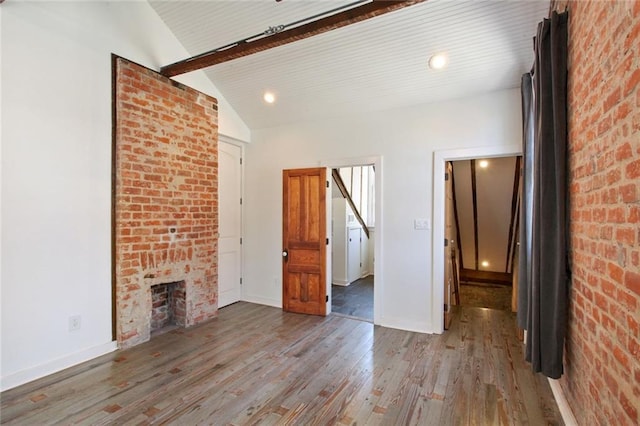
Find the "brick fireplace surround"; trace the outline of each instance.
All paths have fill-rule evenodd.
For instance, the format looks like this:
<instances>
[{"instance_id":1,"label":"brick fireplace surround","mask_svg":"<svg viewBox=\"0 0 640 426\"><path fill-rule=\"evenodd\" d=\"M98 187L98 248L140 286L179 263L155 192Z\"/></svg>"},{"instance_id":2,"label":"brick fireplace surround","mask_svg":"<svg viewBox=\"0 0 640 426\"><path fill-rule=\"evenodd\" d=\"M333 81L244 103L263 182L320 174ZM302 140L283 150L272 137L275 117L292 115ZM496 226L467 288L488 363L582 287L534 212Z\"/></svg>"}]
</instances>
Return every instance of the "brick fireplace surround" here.
<instances>
[{"instance_id":1,"label":"brick fireplace surround","mask_svg":"<svg viewBox=\"0 0 640 426\"><path fill-rule=\"evenodd\" d=\"M218 230L217 180L218 174L217 150L218 138L217 115L217 100L162 76L153 71L114 56L115 159L114 180L116 338L120 348L130 347L150 339L152 307L151 286L184 281L185 301L185 326L191 326L217 316L217 270Z\"/></svg>"}]
</instances>

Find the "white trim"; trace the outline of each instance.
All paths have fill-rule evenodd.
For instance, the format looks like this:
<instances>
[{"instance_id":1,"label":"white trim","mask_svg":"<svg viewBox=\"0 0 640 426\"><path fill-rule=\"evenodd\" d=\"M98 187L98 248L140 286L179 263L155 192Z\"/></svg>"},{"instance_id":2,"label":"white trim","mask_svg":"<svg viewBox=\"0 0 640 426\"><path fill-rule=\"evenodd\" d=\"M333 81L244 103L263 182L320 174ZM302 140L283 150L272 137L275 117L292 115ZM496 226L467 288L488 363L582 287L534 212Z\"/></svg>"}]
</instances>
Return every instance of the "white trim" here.
<instances>
[{"instance_id":1,"label":"white trim","mask_svg":"<svg viewBox=\"0 0 640 426\"><path fill-rule=\"evenodd\" d=\"M392 317L383 317L378 325L389 328L419 333L428 333L433 334L429 330L429 324L425 321L408 321L404 318Z\"/></svg>"},{"instance_id":2,"label":"white trim","mask_svg":"<svg viewBox=\"0 0 640 426\"><path fill-rule=\"evenodd\" d=\"M325 179L327 183L327 187L325 190L325 232L327 239L327 244L325 247L325 293L326 297L325 310L326 315L329 315L332 311L332 294L331 290L332 280L332 249L333 241L332 224L333 220L332 213L333 212L331 191L332 172L329 168L325 168Z\"/></svg>"},{"instance_id":3,"label":"white trim","mask_svg":"<svg viewBox=\"0 0 640 426\"><path fill-rule=\"evenodd\" d=\"M346 286L345 287L350 285L350 282L347 280L333 280L332 283L333 285L344 286Z\"/></svg>"},{"instance_id":4,"label":"white trim","mask_svg":"<svg viewBox=\"0 0 640 426\"><path fill-rule=\"evenodd\" d=\"M250 143L249 141L246 141L239 139L220 133L218 135L218 140L227 143L243 147L244 149L244 146Z\"/></svg>"},{"instance_id":5,"label":"white trim","mask_svg":"<svg viewBox=\"0 0 640 426\"><path fill-rule=\"evenodd\" d=\"M1 378L0 390L4 391L46 376L109 353L118 349L116 340L108 343L83 350L83 351L68 355L35 367L20 371Z\"/></svg>"},{"instance_id":6,"label":"white trim","mask_svg":"<svg viewBox=\"0 0 640 426\"><path fill-rule=\"evenodd\" d=\"M374 266L374 275L375 279L374 292L374 302L373 323L376 325L381 325L383 308L383 295L384 283L383 266L384 262L383 243L383 226L384 222L383 217L383 157L381 156L371 156L369 157L357 157L342 159L337 159L321 161L320 165L324 167L335 168L366 165L374 165L375 169L375 211L376 231L374 234L374 251L376 260ZM332 194L328 193L326 197L330 198Z\"/></svg>"},{"instance_id":7,"label":"white trim","mask_svg":"<svg viewBox=\"0 0 640 426\"><path fill-rule=\"evenodd\" d=\"M279 308L282 309L282 301L258 296L243 294L243 298L242 301L268 306Z\"/></svg>"},{"instance_id":8,"label":"white trim","mask_svg":"<svg viewBox=\"0 0 640 426\"><path fill-rule=\"evenodd\" d=\"M549 378L548 380L554 397L557 404L563 420L566 426L578 426L578 424L571 408L566 398L562 389L559 381Z\"/></svg>"},{"instance_id":9,"label":"white trim","mask_svg":"<svg viewBox=\"0 0 640 426\"><path fill-rule=\"evenodd\" d=\"M445 196L445 162L452 161L482 158L502 157L522 155L522 147L518 145L507 145L505 146L494 146L465 149L458 149L434 151L433 178L433 208L432 271L433 293L431 298L433 315L432 320L434 332L441 334L444 330L444 244L443 246L445 220L444 216Z\"/></svg>"}]
</instances>

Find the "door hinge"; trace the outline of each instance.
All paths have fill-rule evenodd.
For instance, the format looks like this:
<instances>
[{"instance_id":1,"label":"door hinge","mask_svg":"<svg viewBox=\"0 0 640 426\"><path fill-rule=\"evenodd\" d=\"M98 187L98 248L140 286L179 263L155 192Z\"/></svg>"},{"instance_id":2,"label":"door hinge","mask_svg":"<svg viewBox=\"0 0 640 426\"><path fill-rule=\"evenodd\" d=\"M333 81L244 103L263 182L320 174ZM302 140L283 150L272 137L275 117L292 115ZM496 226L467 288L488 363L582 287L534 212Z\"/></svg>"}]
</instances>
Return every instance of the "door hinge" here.
<instances>
[{"instance_id":1,"label":"door hinge","mask_svg":"<svg viewBox=\"0 0 640 426\"><path fill-rule=\"evenodd\" d=\"M326 238L326 245L329 245L329 238Z\"/></svg>"},{"instance_id":2,"label":"door hinge","mask_svg":"<svg viewBox=\"0 0 640 426\"><path fill-rule=\"evenodd\" d=\"M328 302L329 301L329 297L327 294L325 297L325 301Z\"/></svg>"},{"instance_id":3,"label":"door hinge","mask_svg":"<svg viewBox=\"0 0 640 426\"><path fill-rule=\"evenodd\" d=\"M243 203L243 199L241 197L240 199L240 205L244 204Z\"/></svg>"},{"instance_id":4,"label":"door hinge","mask_svg":"<svg viewBox=\"0 0 640 426\"><path fill-rule=\"evenodd\" d=\"M240 237L240 242L241 246L243 243L243 239L244 238Z\"/></svg>"},{"instance_id":5,"label":"door hinge","mask_svg":"<svg viewBox=\"0 0 640 426\"><path fill-rule=\"evenodd\" d=\"M360 267L362 267L362 263L360 261Z\"/></svg>"},{"instance_id":6,"label":"door hinge","mask_svg":"<svg viewBox=\"0 0 640 426\"><path fill-rule=\"evenodd\" d=\"M330 184L330 183L327 179L326 183L326 187L329 188Z\"/></svg>"},{"instance_id":7,"label":"door hinge","mask_svg":"<svg viewBox=\"0 0 640 426\"><path fill-rule=\"evenodd\" d=\"M244 278L240 277L240 282L241 286L243 283L243 279Z\"/></svg>"},{"instance_id":8,"label":"door hinge","mask_svg":"<svg viewBox=\"0 0 640 426\"><path fill-rule=\"evenodd\" d=\"M447 238L445 238L444 241L444 246L447 247L449 242Z\"/></svg>"},{"instance_id":9,"label":"door hinge","mask_svg":"<svg viewBox=\"0 0 640 426\"><path fill-rule=\"evenodd\" d=\"M445 181L448 181L449 179L449 174L447 171L445 174Z\"/></svg>"},{"instance_id":10,"label":"door hinge","mask_svg":"<svg viewBox=\"0 0 640 426\"><path fill-rule=\"evenodd\" d=\"M240 163L241 166L243 164L243 160L241 156L239 159Z\"/></svg>"}]
</instances>

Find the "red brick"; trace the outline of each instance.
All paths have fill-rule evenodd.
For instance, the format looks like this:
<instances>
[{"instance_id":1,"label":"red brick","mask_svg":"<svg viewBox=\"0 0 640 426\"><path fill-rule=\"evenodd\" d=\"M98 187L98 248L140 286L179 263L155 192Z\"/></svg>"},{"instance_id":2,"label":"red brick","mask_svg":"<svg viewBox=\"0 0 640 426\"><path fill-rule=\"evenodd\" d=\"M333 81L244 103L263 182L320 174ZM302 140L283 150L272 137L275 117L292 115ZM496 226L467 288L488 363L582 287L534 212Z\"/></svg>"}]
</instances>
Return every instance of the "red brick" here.
<instances>
[{"instance_id":1,"label":"red brick","mask_svg":"<svg viewBox=\"0 0 640 426\"><path fill-rule=\"evenodd\" d=\"M618 208L612 208L608 210L607 215L607 221L617 223L624 223L625 221L625 209L621 207L616 207ZM639 163L639 172L640 170L640 161Z\"/></svg>"},{"instance_id":2,"label":"red brick","mask_svg":"<svg viewBox=\"0 0 640 426\"><path fill-rule=\"evenodd\" d=\"M630 94L635 88L637 86L640 81L640 69L636 69L629 77L626 81L624 87L624 96L626 96Z\"/></svg>"},{"instance_id":3,"label":"red brick","mask_svg":"<svg viewBox=\"0 0 640 426\"><path fill-rule=\"evenodd\" d=\"M148 291L148 286L136 278L144 276L146 280L187 281L193 298L201 301L188 309L187 322L191 325L215 315L217 295L217 268L216 264L217 242L217 174L217 108L215 100L169 80L149 70L120 60L120 70L123 75L136 76L124 90L129 99L119 99L118 127L122 130L118 146L122 150L116 154L118 164L117 173L127 171L116 178L116 189L123 192L116 199L116 225L128 230L117 241L117 251L128 253L135 251L137 257L121 261L118 280L137 286L139 292ZM133 330L126 327L119 331L118 343L128 345L148 339L143 330ZM187 192L180 191L182 176L197 172L210 178L205 184L198 184ZM180 242L169 243L168 226L176 227L179 231ZM191 228L196 221L202 221L200 230L192 233ZM130 294L117 295L118 300L130 300ZM141 322L123 320L122 324L137 324ZM188 206L197 206L195 211Z\"/></svg>"},{"instance_id":4,"label":"red brick","mask_svg":"<svg viewBox=\"0 0 640 426\"><path fill-rule=\"evenodd\" d=\"M640 223L640 206L633 206L629 207L627 219L627 223Z\"/></svg>"},{"instance_id":5,"label":"red brick","mask_svg":"<svg viewBox=\"0 0 640 426\"><path fill-rule=\"evenodd\" d=\"M606 113L608 111L620 101L621 94L619 89L615 88L611 94L604 100L603 107L603 113Z\"/></svg>"},{"instance_id":6,"label":"red brick","mask_svg":"<svg viewBox=\"0 0 640 426\"><path fill-rule=\"evenodd\" d=\"M611 128L612 124L612 119L611 115L607 115L600 120L597 127L597 135L600 136L607 132Z\"/></svg>"},{"instance_id":7,"label":"red brick","mask_svg":"<svg viewBox=\"0 0 640 426\"><path fill-rule=\"evenodd\" d=\"M625 203L631 203L635 202L640 201L640 198L638 190L638 185L634 183L629 184L620 186L618 190L622 200Z\"/></svg>"},{"instance_id":8,"label":"red brick","mask_svg":"<svg viewBox=\"0 0 640 426\"><path fill-rule=\"evenodd\" d=\"M638 230L634 228L628 228L618 228L616 231L616 241L622 244L630 245L635 245L636 239L636 234Z\"/></svg>"},{"instance_id":9,"label":"red brick","mask_svg":"<svg viewBox=\"0 0 640 426\"><path fill-rule=\"evenodd\" d=\"M638 420L638 410L634 407L638 404L629 401L624 392L620 392L620 398L619 396L620 403L625 412L628 417L633 423L637 424Z\"/></svg>"},{"instance_id":10,"label":"red brick","mask_svg":"<svg viewBox=\"0 0 640 426\"><path fill-rule=\"evenodd\" d=\"M608 304L607 300L605 296L599 293L595 293L594 296L595 296L595 300L596 306L598 306L602 311L607 312L608 310Z\"/></svg>"},{"instance_id":11,"label":"red brick","mask_svg":"<svg viewBox=\"0 0 640 426\"><path fill-rule=\"evenodd\" d=\"M627 347L629 352L632 358L637 360L640 356L640 344L638 344L638 342L635 338L629 337L628 340L628 345Z\"/></svg>"},{"instance_id":12,"label":"red brick","mask_svg":"<svg viewBox=\"0 0 640 426\"><path fill-rule=\"evenodd\" d=\"M607 369L603 369L602 371L604 380L609 390L615 395L617 395L618 391L618 381L611 375Z\"/></svg>"},{"instance_id":13,"label":"red brick","mask_svg":"<svg viewBox=\"0 0 640 426\"><path fill-rule=\"evenodd\" d=\"M631 371L630 370L630 363L629 358L621 348L616 346L613 351L614 358L617 360L619 364L625 368L625 370Z\"/></svg>"},{"instance_id":14,"label":"red brick","mask_svg":"<svg viewBox=\"0 0 640 426\"><path fill-rule=\"evenodd\" d=\"M636 310L638 306L638 298L636 297L626 289L620 286L617 291L617 299L621 304L624 308L632 311Z\"/></svg>"},{"instance_id":15,"label":"red brick","mask_svg":"<svg viewBox=\"0 0 640 426\"><path fill-rule=\"evenodd\" d=\"M624 283L626 287L635 293L640 295L640 274L629 270L628 269L625 273Z\"/></svg>"},{"instance_id":16,"label":"red brick","mask_svg":"<svg viewBox=\"0 0 640 426\"><path fill-rule=\"evenodd\" d=\"M629 327L629 331L631 336L632 336L636 339L640 340L640 324L638 323L639 319L632 315L627 315L627 327Z\"/></svg>"},{"instance_id":17,"label":"red brick","mask_svg":"<svg viewBox=\"0 0 640 426\"><path fill-rule=\"evenodd\" d=\"M633 154L631 147L631 143L627 142L626 143L616 149L615 156L616 161L621 162L630 158L634 155Z\"/></svg>"},{"instance_id":18,"label":"red brick","mask_svg":"<svg viewBox=\"0 0 640 426\"><path fill-rule=\"evenodd\" d=\"M616 290L616 285L606 280L601 280L601 283L600 283L603 293L608 296L612 298L615 298ZM622 278L623 270L620 276L620 283L622 280ZM617 268L619 268L615 265L612 265ZM612 275L611 271L610 273L610 277Z\"/></svg>"}]
</instances>

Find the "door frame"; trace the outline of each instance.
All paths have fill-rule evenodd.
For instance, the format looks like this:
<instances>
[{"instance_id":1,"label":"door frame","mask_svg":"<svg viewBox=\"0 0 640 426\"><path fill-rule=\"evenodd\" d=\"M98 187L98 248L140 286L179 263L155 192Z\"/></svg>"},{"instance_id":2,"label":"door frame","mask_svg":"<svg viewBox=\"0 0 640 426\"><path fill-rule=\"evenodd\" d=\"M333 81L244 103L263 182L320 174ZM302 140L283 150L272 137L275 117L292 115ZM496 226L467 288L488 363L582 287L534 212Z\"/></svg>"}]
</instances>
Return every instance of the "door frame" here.
<instances>
[{"instance_id":1,"label":"door frame","mask_svg":"<svg viewBox=\"0 0 640 426\"><path fill-rule=\"evenodd\" d=\"M240 166L240 178L241 182L240 189L240 198L244 201L245 197L245 166L244 162L245 156L245 146L247 142L219 133L218 138L218 144L222 142L240 147L241 151L241 156L242 162ZM245 224L244 215L244 202L240 206L240 234L241 238L244 238L245 229L244 228ZM240 278L244 278L244 245L240 244ZM241 283L240 288L240 300L245 301L245 294L244 287ZM218 151L219 153L219 146Z\"/></svg>"},{"instance_id":2,"label":"door frame","mask_svg":"<svg viewBox=\"0 0 640 426\"><path fill-rule=\"evenodd\" d=\"M335 168L359 166L372 165L375 167L375 178L374 189L375 197L374 256L375 260L373 273L375 282L374 287L374 302L373 323L377 325L380 324L383 310L383 294L384 284L383 267L384 261L383 244L383 192L382 188L383 168L383 156L368 156L326 160L320 162L320 166L330 168ZM326 194L327 202L327 208L330 215L332 211L332 201L331 192L329 189ZM330 312L332 299L331 288L331 280L328 280L327 294L329 295L328 313ZM330 254L333 242L331 237L328 248ZM328 274L332 271L329 268ZM331 255L327 255L329 260Z\"/></svg>"},{"instance_id":3,"label":"door frame","mask_svg":"<svg viewBox=\"0 0 640 426\"><path fill-rule=\"evenodd\" d=\"M440 334L444 332L444 260L445 252L443 243L445 236L445 180L446 162L483 158L496 158L522 155L522 145L502 145L463 149L438 150L434 151L433 176L433 223L432 246L432 294L431 300L432 322L435 332Z\"/></svg>"}]
</instances>

